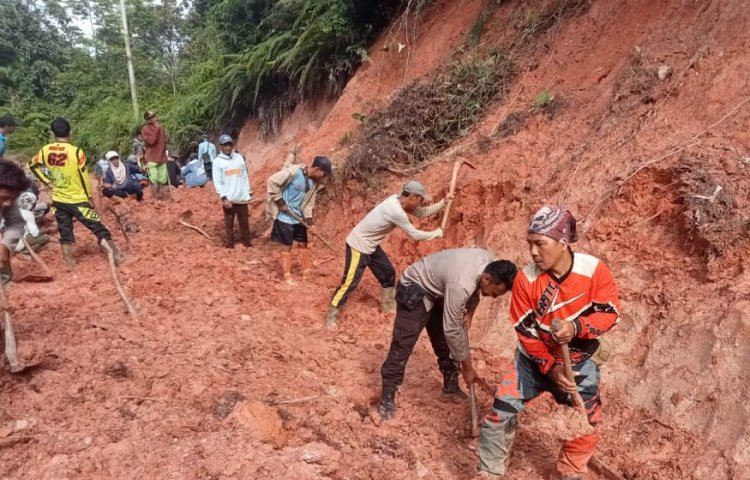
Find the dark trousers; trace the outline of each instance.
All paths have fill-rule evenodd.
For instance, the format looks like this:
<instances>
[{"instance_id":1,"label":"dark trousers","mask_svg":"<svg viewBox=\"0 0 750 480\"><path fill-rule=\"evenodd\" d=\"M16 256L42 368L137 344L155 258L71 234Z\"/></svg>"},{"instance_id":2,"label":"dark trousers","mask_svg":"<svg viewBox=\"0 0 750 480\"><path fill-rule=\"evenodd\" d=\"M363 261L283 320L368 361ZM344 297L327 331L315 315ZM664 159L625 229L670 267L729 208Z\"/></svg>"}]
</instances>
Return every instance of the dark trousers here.
<instances>
[{"instance_id":1,"label":"dark trousers","mask_svg":"<svg viewBox=\"0 0 750 480\"><path fill-rule=\"evenodd\" d=\"M445 338L443 327L443 303L435 303L430 311L426 311L424 303L420 298L414 305L407 304L406 299L413 296L405 295L405 290L409 288L400 284L396 288L397 310L389 353L381 369L382 382L384 390L398 388L402 383L407 362L423 329L426 328L434 352L436 356L439 369L443 374L448 374L457 370L457 365L450 357L450 351Z\"/></svg>"},{"instance_id":2,"label":"dark trousers","mask_svg":"<svg viewBox=\"0 0 750 480\"><path fill-rule=\"evenodd\" d=\"M87 202L72 204L53 202L53 206L55 209L55 216L58 226L58 230L61 244L71 244L75 242L73 227L73 220L75 219L81 223L95 235L99 242L111 239L111 235L107 228L101 223L98 215L91 205Z\"/></svg>"},{"instance_id":3,"label":"dark trousers","mask_svg":"<svg viewBox=\"0 0 750 480\"><path fill-rule=\"evenodd\" d=\"M206 174L208 180L212 181L212 162L204 162L204 167Z\"/></svg>"},{"instance_id":4,"label":"dark trousers","mask_svg":"<svg viewBox=\"0 0 750 480\"><path fill-rule=\"evenodd\" d=\"M357 287L367 266L370 269L383 288L394 287L395 285L396 272L388 257L379 245L372 254L365 254L353 249L347 243L346 248L345 267L344 272L340 286L336 291L331 301L333 307L341 308L345 305L350 295Z\"/></svg>"},{"instance_id":5,"label":"dark trousers","mask_svg":"<svg viewBox=\"0 0 750 480\"><path fill-rule=\"evenodd\" d=\"M135 194L138 201L143 200L143 192L139 183L131 183L122 188L103 188L102 193L105 197L110 198L116 196L122 198L127 198L128 194Z\"/></svg>"},{"instance_id":6,"label":"dark trousers","mask_svg":"<svg viewBox=\"0 0 750 480\"><path fill-rule=\"evenodd\" d=\"M225 224L225 246L229 247L233 247L234 243L234 233L233 228L235 215L239 225L242 245L249 246L251 245L251 239L249 227L248 208L248 204L239 204L233 203L231 208L223 208Z\"/></svg>"}]
</instances>

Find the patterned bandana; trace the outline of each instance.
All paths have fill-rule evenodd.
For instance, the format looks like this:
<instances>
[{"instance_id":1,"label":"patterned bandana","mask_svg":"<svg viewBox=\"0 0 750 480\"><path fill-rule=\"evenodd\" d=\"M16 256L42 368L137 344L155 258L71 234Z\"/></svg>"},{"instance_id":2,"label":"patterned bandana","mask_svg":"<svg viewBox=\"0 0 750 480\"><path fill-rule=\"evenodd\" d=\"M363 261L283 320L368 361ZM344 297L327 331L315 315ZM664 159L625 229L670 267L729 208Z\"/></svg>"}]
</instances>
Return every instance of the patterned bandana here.
<instances>
[{"instance_id":1,"label":"patterned bandana","mask_svg":"<svg viewBox=\"0 0 750 480\"><path fill-rule=\"evenodd\" d=\"M526 232L547 236L559 242L570 244L577 240L576 221L571 212L561 207L545 205L533 216Z\"/></svg>"}]
</instances>

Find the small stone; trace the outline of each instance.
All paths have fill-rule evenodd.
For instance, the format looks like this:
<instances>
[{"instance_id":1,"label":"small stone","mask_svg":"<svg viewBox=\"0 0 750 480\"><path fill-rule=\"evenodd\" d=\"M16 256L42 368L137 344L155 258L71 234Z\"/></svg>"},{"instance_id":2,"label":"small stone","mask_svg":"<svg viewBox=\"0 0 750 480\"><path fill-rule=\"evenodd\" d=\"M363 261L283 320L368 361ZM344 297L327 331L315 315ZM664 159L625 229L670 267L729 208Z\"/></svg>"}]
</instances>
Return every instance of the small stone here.
<instances>
[{"instance_id":1,"label":"small stone","mask_svg":"<svg viewBox=\"0 0 750 480\"><path fill-rule=\"evenodd\" d=\"M30 421L23 419L18 419L20 420L15 420L12 424L12 428L14 433L27 429L30 425Z\"/></svg>"},{"instance_id":2,"label":"small stone","mask_svg":"<svg viewBox=\"0 0 750 480\"><path fill-rule=\"evenodd\" d=\"M252 318L248 315L245 314L241 315L241 320L245 322L252 320L250 319Z\"/></svg>"},{"instance_id":3,"label":"small stone","mask_svg":"<svg viewBox=\"0 0 750 480\"><path fill-rule=\"evenodd\" d=\"M671 76L672 71L672 67L667 65L662 65L658 67L657 73L659 80L663 81L664 80L670 76Z\"/></svg>"},{"instance_id":4,"label":"small stone","mask_svg":"<svg viewBox=\"0 0 750 480\"><path fill-rule=\"evenodd\" d=\"M419 461L417 461L416 466L416 474L417 478L425 478L429 473L429 471L426 466Z\"/></svg>"}]
</instances>

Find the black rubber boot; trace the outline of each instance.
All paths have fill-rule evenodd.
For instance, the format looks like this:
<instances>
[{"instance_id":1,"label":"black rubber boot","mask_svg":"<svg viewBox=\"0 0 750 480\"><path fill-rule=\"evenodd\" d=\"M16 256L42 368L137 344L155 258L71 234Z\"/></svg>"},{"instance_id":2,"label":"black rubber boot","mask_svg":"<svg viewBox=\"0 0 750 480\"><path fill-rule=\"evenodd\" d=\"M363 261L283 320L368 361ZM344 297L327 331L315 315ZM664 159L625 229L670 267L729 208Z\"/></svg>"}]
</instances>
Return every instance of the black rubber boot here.
<instances>
[{"instance_id":1,"label":"black rubber boot","mask_svg":"<svg viewBox=\"0 0 750 480\"><path fill-rule=\"evenodd\" d=\"M466 396L465 392L460 388L459 381L459 371L454 371L452 372L443 374L444 383L443 388L443 393L450 395Z\"/></svg>"},{"instance_id":2,"label":"black rubber boot","mask_svg":"<svg viewBox=\"0 0 750 480\"><path fill-rule=\"evenodd\" d=\"M390 387L384 387L379 404L378 410L379 414L383 420L388 420L392 419L395 415L396 410L395 397L397 389Z\"/></svg>"}]
</instances>

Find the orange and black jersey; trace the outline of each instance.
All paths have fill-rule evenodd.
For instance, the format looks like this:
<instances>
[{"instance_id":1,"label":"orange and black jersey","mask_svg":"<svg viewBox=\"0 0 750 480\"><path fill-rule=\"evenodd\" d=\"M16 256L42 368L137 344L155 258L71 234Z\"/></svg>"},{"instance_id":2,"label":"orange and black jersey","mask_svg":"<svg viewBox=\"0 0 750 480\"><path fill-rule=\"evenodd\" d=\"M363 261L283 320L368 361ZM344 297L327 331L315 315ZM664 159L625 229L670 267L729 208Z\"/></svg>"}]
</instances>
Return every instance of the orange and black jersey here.
<instances>
[{"instance_id":1,"label":"orange and black jersey","mask_svg":"<svg viewBox=\"0 0 750 480\"><path fill-rule=\"evenodd\" d=\"M512 290L510 311L512 320L519 339L521 351L539 366L540 371L546 374L555 363L562 364L561 346L551 336L551 327L553 319L573 322L576 337L569 343L572 363L576 364L586 360L595 352L599 344L598 337L609 330L620 320L620 310L618 292L610 271L603 262L591 255L571 252L573 262L571 270L559 279L547 272L540 271L534 263L529 264L516 278Z\"/></svg>"},{"instance_id":2,"label":"orange and black jersey","mask_svg":"<svg viewBox=\"0 0 750 480\"><path fill-rule=\"evenodd\" d=\"M44 146L31 160L31 171L44 184L53 188L53 201L70 204L87 202L91 195L91 186L86 164L86 157L83 151L78 147L66 142L56 142Z\"/></svg>"}]
</instances>

